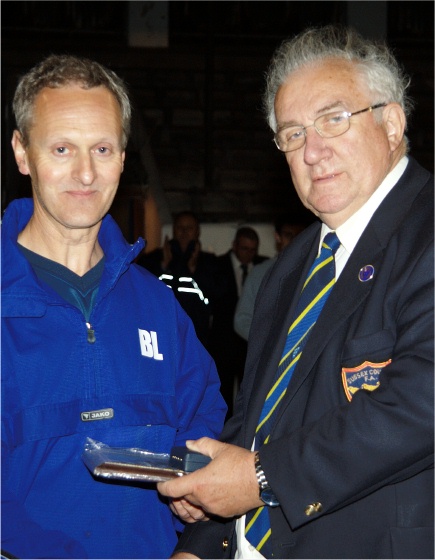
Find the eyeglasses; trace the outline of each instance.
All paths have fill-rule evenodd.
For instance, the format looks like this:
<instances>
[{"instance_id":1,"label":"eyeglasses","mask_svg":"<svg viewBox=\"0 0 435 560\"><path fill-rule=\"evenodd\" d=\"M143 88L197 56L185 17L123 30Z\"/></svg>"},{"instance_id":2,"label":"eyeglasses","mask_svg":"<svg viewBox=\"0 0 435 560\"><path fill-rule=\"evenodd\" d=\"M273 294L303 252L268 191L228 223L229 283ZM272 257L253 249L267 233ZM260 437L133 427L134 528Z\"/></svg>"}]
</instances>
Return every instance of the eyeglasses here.
<instances>
[{"instance_id":1,"label":"eyeglasses","mask_svg":"<svg viewBox=\"0 0 435 560\"><path fill-rule=\"evenodd\" d=\"M320 116L314 121L312 125L305 126L299 125L286 127L279 131L274 136L274 141L279 150L283 152L288 152L296 150L302 147L306 141L306 134L307 129L313 126L320 136L326 138L331 138L339 136L348 131L350 127L350 117L369 111L372 111L378 108L385 107L388 103L380 103L352 113L345 111L332 112Z\"/></svg>"}]
</instances>

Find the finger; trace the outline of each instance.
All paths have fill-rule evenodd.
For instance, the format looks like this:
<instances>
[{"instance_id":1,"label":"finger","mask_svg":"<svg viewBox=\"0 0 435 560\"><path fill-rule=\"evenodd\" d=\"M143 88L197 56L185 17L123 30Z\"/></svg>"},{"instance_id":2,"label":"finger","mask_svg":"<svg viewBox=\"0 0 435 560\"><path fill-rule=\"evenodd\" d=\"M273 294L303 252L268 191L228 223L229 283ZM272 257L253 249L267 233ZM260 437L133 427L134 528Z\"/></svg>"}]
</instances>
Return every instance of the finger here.
<instances>
[{"instance_id":1,"label":"finger","mask_svg":"<svg viewBox=\"0 0 435 560\"><path fill-rule=\"evenodd\" d=\"M183 497L188 496L192 491L192 484L190 479L195 473L187 474L181 477L174 479L162 482L157 483L157 489L160 494L170 497L174 499L179 499Z\"/></svg>"},{"instance_id":2,"label":"finger","mask_svg":"<svg viewBox=\"0 0 435 560\"><path fill-rule=\"evenodd\" d=\"M190 523L198 521L205 521L209 519L205 513L202 509L193 505L186 500L183 499L179 500L171 501L170 506L171 510L184 521Z\"/></svg>"},{"instance_id":3,"label":"finger","mask_svg":"<svg viewBox=\"0 0 435 560\"><path fill-rule=\"evenodd\" d=\"M181 502L177 501L178 502L173 502L170 504L170 508L172 511L174 513L180 518L185 521L187 521L191 518L193 519L189 512L183 505Z\"/></svg>"},{"instance_id":4,"label":"finger","mask_svg":"<svg viewBox=\"0 0 435 560\"><path fill-rule=\"evenodd\" d=\"M185 521L190 523L191 522L201 521L205 520L205 513L201 510L186 510L182 513L184 514L182 518Z\"/></svg>"},{"instance_id":5,"label":"finger","mask_svg":"<svg viewBox=\"0 0 435 560\"><path fill-rule=\"evenodd\" d=\"M213 459L222 451L225 446L223 443L213 439L206 437L204 437L197 440L187 440L186 445L190 450L198 452L210 457Z\"/></svg>"},{"instance_id":6,"label":"finger","mask_svg":"<svg viewBox=\"0 0 435 560\"><path fill-rule=\"evenodd\" d=\"M206 514L202 508L195 506L186 500L181 499L181 504L189 515L192 518L197 521L202 520L208 519L206 515Z\"/></svg>"},{"instance_id":7,"label":"finger","mask_svg":"<svg viewBox=\"0 0 435 560\"><path fill-rule=\"evenodd\" d=\"M158 492L163 496L171 497L170 492L170 488L168 488L168 486L167 482L158 482L156 486ZM174 498L177 496L171 496Z\"/></svg>"}]
</instances>

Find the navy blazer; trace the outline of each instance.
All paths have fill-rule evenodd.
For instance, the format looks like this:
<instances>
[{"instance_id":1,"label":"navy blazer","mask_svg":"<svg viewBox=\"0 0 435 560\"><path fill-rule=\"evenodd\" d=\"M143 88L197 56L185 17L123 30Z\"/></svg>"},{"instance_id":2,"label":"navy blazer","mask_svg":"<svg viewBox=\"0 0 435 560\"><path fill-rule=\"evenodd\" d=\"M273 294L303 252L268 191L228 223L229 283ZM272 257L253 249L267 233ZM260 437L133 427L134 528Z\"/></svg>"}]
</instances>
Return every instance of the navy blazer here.
<instances>
[{"instance_id":1,"label":"navy blazer","mask_svg":"<svg viewBox=\"0 0 435 560\"><path fill-rule=\"evenodd\" d=\"M331 293L309 339L290 383L269 442L260 449L260 459L268 480L281 505L270 509L274 558L433 558L433 445L434 441L433 424L433 302L433 176L411 158L404 174L376 211L363 233ZM264 279L258 298L251 328L244 380L236 403L234 416L225 426L222 439L247 448L251 447L258 418L282 351L287 331L302 283L318 248L320 224L316 223L300 234L282 254ZM187 527L176 549L190 551L203 559L233 556L236 544L233 521L216 520ZM346 372L359 372L366 362L381 370L376 390L360 389L349 400L344 381ZM371 280L361 282L359 272L365 265L372 265L375 274Z\"/></svg>"}]
</instances>

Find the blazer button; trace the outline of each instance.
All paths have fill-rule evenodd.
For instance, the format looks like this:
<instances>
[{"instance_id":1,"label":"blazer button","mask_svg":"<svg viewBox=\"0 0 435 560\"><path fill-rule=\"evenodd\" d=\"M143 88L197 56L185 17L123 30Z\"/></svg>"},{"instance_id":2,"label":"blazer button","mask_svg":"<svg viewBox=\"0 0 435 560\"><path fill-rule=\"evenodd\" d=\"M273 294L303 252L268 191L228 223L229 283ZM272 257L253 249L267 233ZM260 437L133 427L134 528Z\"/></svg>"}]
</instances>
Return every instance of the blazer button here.
<instances>
[{"instance_id":1,"label":"blazer button","mask_svg":"<svg viewBox=\"0 0 435 560\"><path fill-rule=\"evenodd\" d=\"M229 543L228 539L225 538L222 543L222 547L223 551L226 551L229 545Z\"/></svg>"},{"instance_id":2,"label":"blazer button","mask_svg":"<svg viewBox=\"0 0 435 560\"><path fill-rule=\"evenodd\" d=\"M310 504L305 508L305 512L306 516L311 516L315 514L315 513L319 513L321 512L323 507L321 503L320 502L316 502L311 504Z\"/></svg>"}]
</instances>

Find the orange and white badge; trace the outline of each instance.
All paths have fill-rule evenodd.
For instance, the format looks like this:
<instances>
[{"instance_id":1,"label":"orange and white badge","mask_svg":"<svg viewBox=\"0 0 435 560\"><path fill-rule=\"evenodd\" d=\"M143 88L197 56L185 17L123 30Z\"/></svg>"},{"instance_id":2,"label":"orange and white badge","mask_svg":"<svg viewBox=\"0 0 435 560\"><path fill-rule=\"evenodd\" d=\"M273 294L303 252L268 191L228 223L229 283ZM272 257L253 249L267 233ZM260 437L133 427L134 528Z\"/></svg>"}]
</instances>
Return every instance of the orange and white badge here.
<instances>
[{"instance_id":1,"label":"orange and white badge","mask_svg":"<svg viewBox=\"0 0 435 560\"><path fill-rule=\"evenodd\" d=\"M392 360L390 358L388 361L380 363L374 363L366 361L360 365L353 368L342 368L342 377L343 385L347 399L351 401L353 396L358 390L362 389L370 391L377 389L380 384L379 379L380 374L384 367L390 364Z\"/></svg>"}]
</instances>

